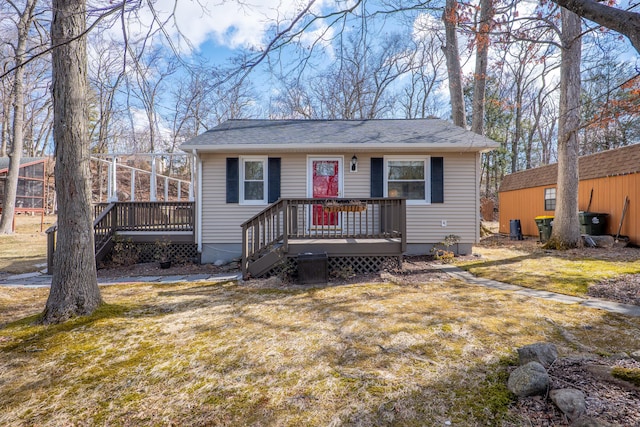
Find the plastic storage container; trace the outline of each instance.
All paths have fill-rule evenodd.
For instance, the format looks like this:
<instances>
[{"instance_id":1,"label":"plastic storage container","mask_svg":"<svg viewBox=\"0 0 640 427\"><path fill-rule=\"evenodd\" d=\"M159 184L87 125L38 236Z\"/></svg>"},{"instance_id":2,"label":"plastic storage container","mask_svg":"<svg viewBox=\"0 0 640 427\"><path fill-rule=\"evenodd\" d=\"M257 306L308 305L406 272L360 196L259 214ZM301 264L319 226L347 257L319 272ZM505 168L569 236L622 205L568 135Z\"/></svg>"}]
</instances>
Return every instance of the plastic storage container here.
<instances>
[{"instance_id":1,"label":"plastic storage container","mask_svg":"<svg viewBox=\"0 0 640 427\"><path fill-rule=\"evenodd\" d=\"M593 235L602 235L606 233L607 218L608 214L588 212L579 212L580 230L582 234Z\"/></svg>"},{"instance_id":2,"label":"plastic storage container","mask_svg":"<svg viewBox=\"0 0 640 427\"><path fill-rule=\"evenodd\" d=\"M539 216L534 218L537 225L539 232L539 236L540 242L544 243L548 241L550 237L552 232L554 216Z\"/></svg>"},{"instance_id":3,"label":"plastic storage container","mask_svg":"<svg viewBox=\"0 0 640 427\"><path fill-rule=\"evenodd\" d=\"M521 226L521 222L518 218L514 220L510 220L510 240L523 240L523 236Z\"/></svg>"}]
</instances>

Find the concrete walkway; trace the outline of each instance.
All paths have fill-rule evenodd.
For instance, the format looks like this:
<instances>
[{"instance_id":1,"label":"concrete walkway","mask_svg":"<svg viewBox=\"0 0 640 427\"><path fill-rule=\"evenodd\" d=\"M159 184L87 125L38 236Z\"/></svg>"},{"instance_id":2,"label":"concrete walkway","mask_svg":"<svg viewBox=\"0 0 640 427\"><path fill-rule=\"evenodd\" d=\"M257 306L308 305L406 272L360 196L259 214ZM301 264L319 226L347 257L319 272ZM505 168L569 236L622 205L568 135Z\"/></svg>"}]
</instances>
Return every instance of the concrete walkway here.
<instances>
[{"instance_id":1,"label":"concrete walkway","mask_svg":"<svg viewBox=\"0 0 640 427\"><path fill-rule=\"evenodd\" d=\"M166 284L182 282L217 282L235 280L241 280L241 274L232 272L213 275L209 274L194 274L172 275L163 276L161 275L109 278L98 278L98 285L113 285L131 283L159 283ZM0 286L37 288L38 287L50 287L52 276L37 272L8 276L0 279Z\"/></svg>"},{"instance_id":2,"label":"concrete walkway","mask_svg":"<svg viewBox=\"0 0 640 427\"><path fill-rule=\"evenodd\" d=\"M504 291L508 291L534 298L539 298L567 304L578 304L583 306L636 317L640 317L640 306L625 304L594 298L587 298L571 296L527 288L483 278L476 277L469 273L455 266L444 264L434 265L432 267L443 271L452 277L459 279L470 284ZM241 274L233 272L213 275L207 274L194 274L163 276L147 276L112 278L98 278L99 285L112 285L130 283L160 283L165 284L183 282L218 282L242 279ZM23 287L49 287L51 283L51 276L38 272L0 277L0 286Z\"/></svg>"},{"instance_id":3,"label":"concrete walkway","mask_svg":"<svg viewBox=\"0 0 640 427\"><path fill-rule=\"evenodd\" d=\"M481 286L494 289L513 292L517 294L535 298L545 299L566 304L578 304L586 307L599 309L614 313L622 314L636 317L640 317L640 306L619 303L590 297L585 298L566 295L540 290L531 289L484 278L476 277L466 271L454 266L445 264L432 266L443 271L452 277L459 279L470 284Z\"/></svg>"}]
</instances>

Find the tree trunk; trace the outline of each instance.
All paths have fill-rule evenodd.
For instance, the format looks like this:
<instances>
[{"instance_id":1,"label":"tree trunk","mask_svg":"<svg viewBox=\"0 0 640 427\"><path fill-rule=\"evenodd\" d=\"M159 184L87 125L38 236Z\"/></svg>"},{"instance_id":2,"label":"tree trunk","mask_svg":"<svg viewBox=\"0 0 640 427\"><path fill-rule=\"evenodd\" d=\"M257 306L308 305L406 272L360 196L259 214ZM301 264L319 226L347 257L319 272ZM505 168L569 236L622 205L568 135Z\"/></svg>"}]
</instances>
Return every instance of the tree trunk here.
<instances>
[{"instance_id":1,"label":"tree trunk","mask_svg":"<svg viewBox=\"0 0 640 427\"><path fill-rule=\"evenodd\" d=\"M14 108L12 130L12 144L8 172L5 184L2 206L2 215L0 219L0 234L13 234L13 221L15 213L17 191L24 139L24 71L23 64L25 59L29 30L34 18L34 11L36 0L28 0L17 24L18 39L14 53L16 70L14 77L13 94Z\"/></svg>"},{"instance_id":2,"label":"tree trunk","mask_svg":"<svg viewBox=\"0 0 640 427\"><path fill-rule=\"evenodd\" d=\"M466 116L464 99L462 81L462 74L459 56L457 37L456 30L458 22L457 9L458 8L456 0L446 0L446 3L442 18L444 22L446 39L446 45L443 47L447 65L452 112L452 119L454 124L461 127L466 127Z\"/></svg>"},{"instance_id":3,"label":"tree trunk","mask_svg":"<svg viewBox=\"0 0 640 427\"><path fill-rule=\"evenodd\" d=\"M478 32L476 38L476 57L472 111L472 131L477 134L483 135L484 123L484 110L487 75L488 54L490 42L489 37L489 33L494 13L493 4L493 0L480 0L480 20L478 24Z\"/></svg>"},{"instance_id":4,"label":"tree trunk","mask_svg":"<svg viewBox=\"0 0 640 427\"><path fill-rule=\"evenodd\" d=\"M86 0L54 0L51 30L52 45L56 46L52 52L52 65L54 116L54 135L56 158L55 172L58 207L58 233L51 288L43 316L44 323L56 323L63 322L74 316L91 314L102 302L97 282L94 248L94 240L90 202L89 144L87 128L88 110L87 102L88 96L86 44L86 36L80 36L85 30Z\"/></svg>"},{"instance_id":5,"label":"tree trunk","mask_svg":"<svg viewBox=\"0 0 640 427\"><path fill-rule=\"evenodd\" d=\"M635 49L640 53L640 13L629 10L619 9L612 6L608 6L609 3L605 3L594 0L551 0L555 3L579 15L600 25L613 30L628 37Z\"/></svg>"},{"instance_id":6,"label":"tree trunk","mask_svg":"<svg viewBox=\"0 0 640 427\"><path fill-rule=\"evenodd\" d=\"M557 199L552 235L546 247L561 249L576 247L580 241L580 232L578 212L578 187L579 183L578 166L579 141L578 136L580 117L580 94L581 88L580 73L581 51L581 21L579 16L574 13L562 8L562 48L559 114L558 159Z\"/></svg>"},{"instance_id":7,"label":"tree trunk","mask_svg":"<svg viewBox=\"0 0 640 427\"><path fill-rule=\"evenodd\" d=\"M9 139L9 132L10 122L9 118L10 114L10 100L12 99L12 95L9 90L8 93L3 94L2 117L0 125L0 157L7 157L7 146Z\"/></svg>"}]
</instances>

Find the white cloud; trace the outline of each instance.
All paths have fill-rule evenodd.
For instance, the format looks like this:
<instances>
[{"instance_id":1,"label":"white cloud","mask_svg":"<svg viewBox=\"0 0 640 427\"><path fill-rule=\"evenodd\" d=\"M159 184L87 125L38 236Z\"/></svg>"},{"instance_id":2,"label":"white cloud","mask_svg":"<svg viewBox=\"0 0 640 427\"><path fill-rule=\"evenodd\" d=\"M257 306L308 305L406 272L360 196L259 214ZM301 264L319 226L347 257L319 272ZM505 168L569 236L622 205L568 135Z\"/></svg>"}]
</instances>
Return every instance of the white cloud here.
<instances>
[{"instance_id":1,"label":"white cloud","mask_svg":"<svg viewBox=\"0 0 640 427\"><path fill-rule=\"evenodd\" d=\"M415 18L413 25L413 29L412 33L414 40L420 40L438 37L438 35L444 32L444 23L430 14L422 13Z\"/></svg>"},{"instance_id":2,"label":"white cloud","mask_svg":"<svg viewBox=\"0 0 640 427\"><path fill-rule=\"evenodd\" d=\"M166 22L165 28L175 44L179 37L178 33L182 34L196 49L207 41L212 41L216 44L230 49L243 48L260 49L263 45L267 31L275 25L283 28L290 24L292 18L298 15L308 5L308 0L285 1L279 0L228 1L207 2L200 0L157 0L154 4L154 8L160 20ZM137 14L136 19L129 23L129 32L134 35L143 36L153 20L152 12L146 4ZM328 0L315 2L311 9L318 13ZM178 47L185 52L188 48L186 43L181 43ZM319 27L318 32L322 31Z\"/></svg>"}]
</instances>

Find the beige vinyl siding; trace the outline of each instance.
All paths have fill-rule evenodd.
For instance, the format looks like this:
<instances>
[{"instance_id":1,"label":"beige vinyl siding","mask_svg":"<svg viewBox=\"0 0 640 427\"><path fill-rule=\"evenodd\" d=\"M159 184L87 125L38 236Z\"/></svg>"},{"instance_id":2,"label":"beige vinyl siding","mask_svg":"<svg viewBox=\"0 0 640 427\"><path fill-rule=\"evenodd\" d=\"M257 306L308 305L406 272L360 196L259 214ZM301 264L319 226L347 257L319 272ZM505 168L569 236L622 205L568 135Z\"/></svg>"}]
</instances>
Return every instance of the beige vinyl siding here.
<instances>
[{"instance_id":1,"label":"beige vinyl siding","mask_svg":"<svg viewBox=\"0 0 640 427\"><path fill-rule=\"evenodd\" d=\"M202 155L202 243L238 243L242 242L241 231L241 224L264 209L268 205L241 205L237 203L226 204L226 157L242 157L237 152L221 155ZM275 155L269 157L281 157L281 197L306 197L306 154L280 155Z\"/></svg>"},{"instance_id":2,"label":"beige vinyl siding","mask_svg":"<svg viewBox=\"0 0 640 427\"><path fill-rule=\"evenodd\" d=\"M444 239L445 235L454 234L461 236L461 243L471 243L476 242L479 213L477 170L477 153L437 153L432 155L444 157L444 203L438 204L407 206L407 235L408 243L435 243ZM226 203L226 157L242 157L237 152L228 154L202 155L202 240L203 244L216 243L241 243L241 224L264 209L267 205L253 206ZM269 157L281 157L281 198L308 197L307 155L302 153L269 154ZM354 173L350 172L350 160L354 153L329 153L327 157L343 156L344 198L370 198L370 158L375 157L384 157L384 153L356 154L358 158L358 171ZM447 220L447 227L441 227L442 220ZM415 153L423 158L430 153Z\"/></svg>"},{"instance_id":3,"label":"beige vinyl siding","mask_svg":"<svg viewBox=\"0 0 640 427\"><path fill-rule=\"evenodd\" d=\"M447 235L454 234L460 236L460 243L473 243L477 241L479 214L479 209L476 153L450 154L443 154L444 160L444 203L436 203L424 206L407 205L407 243L435 243L443 240ZM447 220L447 227L442 227L442 220Z\"/></svg>"}]
</instances>

